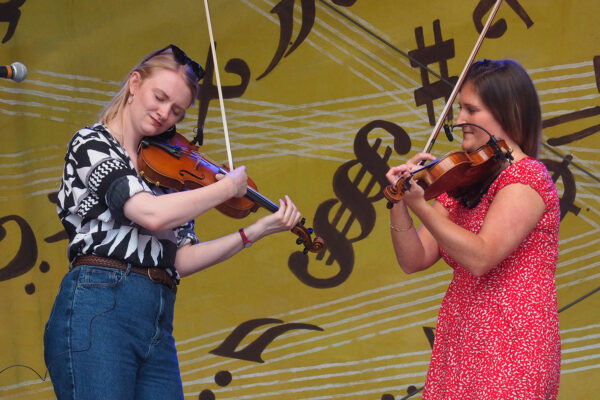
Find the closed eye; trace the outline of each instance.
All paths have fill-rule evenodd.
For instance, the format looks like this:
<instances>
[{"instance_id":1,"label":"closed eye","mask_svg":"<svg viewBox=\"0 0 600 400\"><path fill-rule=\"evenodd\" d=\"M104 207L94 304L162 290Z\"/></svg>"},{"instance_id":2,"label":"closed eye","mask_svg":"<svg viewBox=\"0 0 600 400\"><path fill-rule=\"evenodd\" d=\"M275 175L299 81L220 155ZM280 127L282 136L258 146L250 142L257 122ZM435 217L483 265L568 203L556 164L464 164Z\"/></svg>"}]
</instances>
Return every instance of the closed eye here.
<instances>
[{"instance_id":1,"label":"closed eye","mask_svg":"<svg viewBox=\"0 0 600 400\"><path fill-rule=\"evenodd\" d=\"M185 113L184 110L179 109L179 107L173 107L171 110L171 111L175 117L181 118L184 114Z\"/></svg>"},{"instance_id":2,"label":"closed eye","mask_svg":"<svg viewBox=\"0 0 600 400\"><path fill-rule=\"evenodd\" d=\"M459 110L463 110L464 109L468 114L472 114L478 111L476 108L468 105L462 106L464 105L460 105L458 106Z\"/></svg>"}]
</instances>

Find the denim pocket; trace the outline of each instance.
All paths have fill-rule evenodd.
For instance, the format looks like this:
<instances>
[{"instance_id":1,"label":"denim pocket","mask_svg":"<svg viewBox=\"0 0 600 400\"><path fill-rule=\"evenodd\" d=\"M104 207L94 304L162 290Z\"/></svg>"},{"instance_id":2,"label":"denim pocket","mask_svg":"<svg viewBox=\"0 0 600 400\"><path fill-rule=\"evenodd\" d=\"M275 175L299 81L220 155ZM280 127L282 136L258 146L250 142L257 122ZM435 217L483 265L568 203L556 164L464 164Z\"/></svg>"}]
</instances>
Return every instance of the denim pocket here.
<instances>
[{"instance_id":1,"label":"denim pocket","mask_svg":"<svg viewBox=\"0 0 600 400\"><path fill-rule=\"evenodd\" d=\"M89 266L85 267L78 267L83 269L79 277L77 285L80 286L86 286L113 287L117 286L123 278L125 271L108 268L93 266Z\"/></svg>"},{"instance_id":2,"label":"denim pocket","mask_svg":"<svg viewBox=\"0 0 600 400\"><path fill-rule=\"evenodd\" d=\"M119 288L125 277L125 271L93 266L81 266L77 280L72 306L72 314L70 318L72 343L72 348L82 351L92 345L92 339L99 340L106 335L112 322L117 320L121 317L114 314L117 307L117 296Z\"/></svg>"}]
</instances>

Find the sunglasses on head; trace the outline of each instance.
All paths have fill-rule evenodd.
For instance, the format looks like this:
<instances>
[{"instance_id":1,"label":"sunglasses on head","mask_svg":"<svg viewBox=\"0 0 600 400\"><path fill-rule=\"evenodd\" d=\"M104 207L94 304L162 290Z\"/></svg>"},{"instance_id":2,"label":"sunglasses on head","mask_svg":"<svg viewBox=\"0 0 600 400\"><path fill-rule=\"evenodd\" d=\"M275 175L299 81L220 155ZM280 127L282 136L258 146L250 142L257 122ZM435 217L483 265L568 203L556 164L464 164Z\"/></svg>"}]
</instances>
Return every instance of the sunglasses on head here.
<instances>
[{"instance_id":1,"label":"sunglasses on head","mask_svg":"<svg viewBox=\"0 0 600 400\"><path fill-rule=\"evenodd\" d=\"M201 80L205 73L203 69L198 63L187 56L180 48L173 44L170 45L162 49L156 51L150 55L145 58L141 63L144 63L155 56L162 53L170 48L175 60L181 65L189 65L194 73L198 80Z\"/></svg>"}]
</instances>

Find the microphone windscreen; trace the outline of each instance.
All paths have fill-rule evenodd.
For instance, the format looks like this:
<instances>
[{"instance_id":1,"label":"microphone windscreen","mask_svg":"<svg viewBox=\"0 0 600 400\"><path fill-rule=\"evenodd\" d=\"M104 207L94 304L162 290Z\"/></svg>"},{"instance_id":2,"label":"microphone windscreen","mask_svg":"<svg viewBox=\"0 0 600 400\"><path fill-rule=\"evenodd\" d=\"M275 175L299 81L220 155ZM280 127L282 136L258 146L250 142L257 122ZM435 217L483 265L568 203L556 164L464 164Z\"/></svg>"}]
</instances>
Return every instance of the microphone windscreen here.
<instances>
[{"instance_id":1,"label":"microphone windscreen","mask_svg":"<svg viewBox=\"0 0 600 400\"><path fill-rule=\"evenodd\" d=\"M27 76L27 69L25 65L19 62L14 62L14 63L10 65L13 70L13 75L12 79L17 82L20 82L24 80Z\"/></svg>"},{"instance_id":2,"label":"microphone windscreen","mask_svg":"<svg viewBox=\"0 0 600 400\"><path fill-rule=\"evenodd\" d=\"M451 142L453 141L453 134L452 134L450 126L448 124L444 124L444 126L443 127L448 140Z\"/></svg>"}]
</instances>

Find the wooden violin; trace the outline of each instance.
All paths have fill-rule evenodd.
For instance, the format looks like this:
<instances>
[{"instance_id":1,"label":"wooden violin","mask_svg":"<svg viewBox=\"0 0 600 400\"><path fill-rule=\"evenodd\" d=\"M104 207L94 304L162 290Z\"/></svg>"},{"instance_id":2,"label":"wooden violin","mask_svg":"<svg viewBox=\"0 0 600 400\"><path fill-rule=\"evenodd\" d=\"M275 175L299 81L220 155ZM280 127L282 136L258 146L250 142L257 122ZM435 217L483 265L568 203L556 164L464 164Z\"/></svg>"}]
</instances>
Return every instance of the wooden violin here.
<instances>
[{"instance_id":1,"label":"wooden violin","mask_svg":"<svg viewBox=\"0 0 600 400\"><path fill-rule=\"evenodd\" d=\"M193 145L182 135L174 130L172 130L156 137L147 137L142 140L139 147L137 160L140 173L144 179L153 184L178 191L200 188L216 182L216 174L226 174L230 171L226 167L217 165L205 158L198 150L198 146ZM256 185L249 177L247 191L244 197L231 199L216 207L222 213L233 218L243 218L256 210L261 206L274 213L279 210L278 206L258 192ZM323 250L325 244L323 238L317 237L313 240L311 236L313 230L304 226L306 218L302 218L300 222L290 230L298 236L297 244L304 244L304 254L309 251L317 253Z\"/></svg>"},{"instance_id":2,"label":"wooden violin","mask_svg":"<svg viewBox=\"0 0 600 400\"><path fill-rule=\"evenodd\" d=\"M388 185L384 190L384 195L388 201L388 208L392 207L394 203L399 201L403 198L405 193L410 187L410 178L414 179L425 191L424 196L426 200L432 199L443 193L447 193L454 198L461 198L475 186L483 183L494 177L512 160L511 151L504 140L496 140L492 138L488 143L471 152L455 151L441 157L422 167L411 172L409 176L398 179L395 185Z\"/></svg>"}]
</instances>

